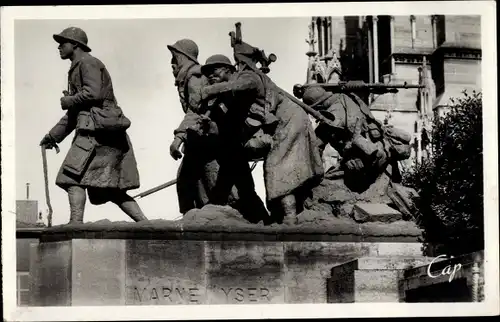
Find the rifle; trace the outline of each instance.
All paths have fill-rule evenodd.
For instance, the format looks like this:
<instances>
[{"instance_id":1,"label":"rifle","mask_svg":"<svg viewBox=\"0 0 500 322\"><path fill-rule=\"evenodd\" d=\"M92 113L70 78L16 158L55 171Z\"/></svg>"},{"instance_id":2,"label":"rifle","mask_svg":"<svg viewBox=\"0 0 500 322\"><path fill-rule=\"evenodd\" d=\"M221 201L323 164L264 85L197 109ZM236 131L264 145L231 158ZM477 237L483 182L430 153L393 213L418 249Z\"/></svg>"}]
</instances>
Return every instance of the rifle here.
<instances>
[{"instance_id":1,"label":"rifle","mask_svg":"<svg viewBox=\"0 0 500 322\"><path fill-rule=\"evenodd\" d=\"M157 186L148 190L133 196L134 199L139 199L154 193L158 191L162 190L175 184L176 184L177 180L175 179L172 180L167 182L163 184Z\"/></svg>"},{"instance_id":2,"label":"rifle","mask_svg":"<svg viewBox=\"0 0 500 322\"><path fill-rule=\"evenodd\" d=\"M358 92L368 92L377 94L396 93L401 89L415 89L424 88L424 85L413 85L406 82L399 84L368 83L364 83L363 81L343 81L336 83L326 83L308 84L302 85L296 84L294 87L294 92L303 93L307 88L314 87L321 87L327 91L335 93Z\"/></svg>"},{"instance_id":3,"label":"rifle","mask_svg":"<svg viewBox=\"0 0 500 322\"><path fill-rule=\"evenodd\" d=\"M161 190L165 189L177 183L177 179L173 179L165 183L152 188L136 195L131 198L137 199L140 199L157 192ZM257 161L254 161L250 169L252 171L254 170L257 164Z\"/></svg>"},{"instance_id":4,"label":"rifle","mask_svg":"<svg viewBox=\"0 0 500 322\"><path fill-rule=\"evenodd\" d=\"M236 31L232 31L228 34L231 38L231 43L234 53L235 60L239 63L243 63L266 80L267 83L272 86L275 91L291 100L298 105L303 108L305 112L311 115L315 118L333 127L335 127L332 121L321 114L310 106L304 103L289 93L278 86L266 75L270 70L269 65L277 60L276 55L272 54L268 56L265 55L264 51L250 45L242 41L241 26L241 22L235 23ZM248 57L251 56L254 61L258 62L262 67L258 68L253 64L245 60L244 57Z\"/></svg>"}]
</instances>

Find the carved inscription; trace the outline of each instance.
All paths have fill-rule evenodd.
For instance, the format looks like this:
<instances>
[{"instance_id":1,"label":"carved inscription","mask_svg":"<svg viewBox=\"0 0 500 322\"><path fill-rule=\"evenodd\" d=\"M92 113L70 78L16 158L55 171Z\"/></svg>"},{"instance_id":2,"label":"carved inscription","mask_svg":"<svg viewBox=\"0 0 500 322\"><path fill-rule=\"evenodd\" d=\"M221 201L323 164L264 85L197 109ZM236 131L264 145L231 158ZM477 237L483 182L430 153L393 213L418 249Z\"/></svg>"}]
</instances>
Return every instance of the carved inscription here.
<instances>
[{"instance_id":1,"label":"carved inscription","mask_svg":"<svg viewBox=\"0 0 500 322\"><path fill-rule=\"evenodd\" d=\"M196 287L153 286L141 287L134 286L132 290L133 292L133 302L137 304L155 304L159 305L176 304L193 304L212 303L211 299L204 300L206 295L204 290ZM220 294L217 298L222 301L228 304L243 303L247 304L258 303L262 304L271 303L271 293L268 288L260 287L217 287L212 290Z\"/></svg>"},{"instance_id":2,"label":"carved inscription","mask_svg":"<svg viewBox=\"0 0 500 322\"><path fill-rule=\"evenodd\" d=\"M227 303L247 303L258 302L263 303L270 302L271 298L269 289L265 288L237 288L221 287L220 290L224 293L225 297Z\"/></svg>"},{"instance_id":3,"label":"carved inscription","mask_svg":"<svg viewBox=\"0 0 500 322\"><path fill-rule=\"evenodd\" d=\"M134 302L145 303L150 302L154 302L158 303L162 302L165 304L171 303L174 304L200 304L202 301L202 297L203 295L200 289L195 287L188 288L182 287L168 287L157 286L153 287L143 287L145 288L134 287L133 291L134 293Z\"/></svg>"}]
</instances>

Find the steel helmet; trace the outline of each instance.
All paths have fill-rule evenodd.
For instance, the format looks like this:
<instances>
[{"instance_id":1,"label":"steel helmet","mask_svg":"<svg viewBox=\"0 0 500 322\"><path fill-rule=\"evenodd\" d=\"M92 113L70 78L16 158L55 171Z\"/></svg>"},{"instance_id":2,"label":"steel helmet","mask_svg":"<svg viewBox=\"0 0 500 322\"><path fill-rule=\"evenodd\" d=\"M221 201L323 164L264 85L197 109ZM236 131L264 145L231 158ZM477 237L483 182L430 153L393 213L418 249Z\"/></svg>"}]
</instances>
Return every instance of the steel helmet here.
<instances>
[{"instance_id":1,"label":"steel helmet","mask_svg":"<svg viewBox=\"0 0 500 322\"><path fill-rule=\"evenodd\" d=\"M57 42L61 44L68 42L73 42L78 44L84 51L89 52L92 50L87 46L88 40L86 33L80 28L76 27L71 27L64 29L61 33L53 35L53 39Z\"/></svg>"},{"instance_id":2,"label":"steel helmet","mask_svg":"<svg viewBox=\"0 0 500 322\"><path fill-rule=\"evenodd\" d=\"M199 50L197 44L193 41L189 39L181 39L176 42L172 45L167 45L167 48L171 51L175 51L182 54L190 59L196 63L198 63L197 57L198 59Z\"/></svg>"},{"instance_id":3,"label":"steel helmet","mask_svg":"<svg viewBox=\"0 0 500 322\"><path fill-rule=\"evenodd\" d=\"M235 68L234 65L233 65L228 57L224 55L220 54L215 54L217 55L213 55L208 58L207 59L205 65L201 66L202 73L206 74L208 70L210 67L219 66L225 66L233 70L234 72Z\"/></svg>"},{"instance_id":4,"label":"steel helmet","mask_svg":"<svg viewBox=\"0 0 500 322\"><path fill-rule=\"evenodd\" d=\"M319 102L333 95L331 93L327 93L322 87L317 86L314 86L307 88L304 93L302 99L305 104L309 105L313 105L318 102Z\"/></svg>"}]
</instances>

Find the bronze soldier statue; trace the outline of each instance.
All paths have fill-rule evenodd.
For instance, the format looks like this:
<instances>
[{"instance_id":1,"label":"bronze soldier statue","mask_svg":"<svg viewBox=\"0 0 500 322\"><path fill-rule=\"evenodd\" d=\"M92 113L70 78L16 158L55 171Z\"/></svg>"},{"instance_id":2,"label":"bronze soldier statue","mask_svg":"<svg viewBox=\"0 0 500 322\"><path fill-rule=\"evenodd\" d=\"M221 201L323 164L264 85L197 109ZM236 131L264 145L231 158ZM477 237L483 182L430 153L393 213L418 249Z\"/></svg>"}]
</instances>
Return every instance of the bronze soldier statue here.
<instances>
[{"instance_id":1,"label":"bronze soldier statue","mask_svg":"<svg viewBox=\"0 0 500 322\"><path fill-rule=\"evenodd\" d=\"M341 160L338 165L328 170L325 176L331 180L339 181L337 185L339 201L347 202L346 197L351 192L362 193L375 185L383 187L390 185L383 189L391 199L395 197L402 198L398 191L401 178L399 170L398 161L407 159L410 155L410 143L411 135L390 125L383 124L373 116L368 106L355 93L327 93L322 87L309 87L303 94L304 103L311 105L332 122L332 126L320 121L315 131L321 142L322 150L328 143L340 154ZM406 214L408 209L399 209ZM407 205L412 202L404 200Z\"/></svg>"},{"instance_id":2,"label":"bronze soldier statue","mask_svg":"<svg viewBox=\"0 0 500 322\"><path fill-rule=\"evenodd\" d=\"M179 167L177 175L177 183L176 185L180 211L183 215L188 211L194 208L200 208L208 203L208 191L207 184L210 184L212 176L210 172L210 166L217 167L208 159L200 160L199 157L204 155L202 153L198 154L194 149L186 149L184 144L187 139L187 129L191 126L196 123L199 117L198 111L201 100L199 93L202 86L206 84L206 80L201 73L201 67L197 59L199 51L197 44L193 41L189 39L182 39L171 45L167 46L172 55L171 62L173 75L175 78L175 85L178 91L181 104L185 116L178 128L174 132L174 139L170 147L170 154L176 160L183 158Z\"/></svg>"},{"instance_id":3,"label":"bronze soldier statue","mask_svg":"<svg viewBox=\"0 0 500 322\"><path fill-rule=\"evenodd\" d=\"M229 97L220 91L219 95L214 95L210 101L205 100L201 110L208 119L204 121L206 127L194 128L193 132L198 133L198 137L202 136L207 132L213 137L211 146L215 152L218 163L220 167L217 176L217 183L212 192L210 202L216 204L229 204L239 211L247 220L253 223L257 223L262 220L266 224L270 223L270 218L264 204L256 192L249 162L251 158L248 152L249 148L248 143L256 139L254 127L257 116L248 112L252 110L253 100L244 93L233 92ZM233 84L248 77L254 77L250 74L235 73L236 69L228 57L218 54L209 57L202 67L202 72L208 79L209 85L214 86L229 82ZM237 200L231 201L231 194L233 187L237 192ZM271 144L271 137L267 135L267 145ZM266 149L265 144L261 147ZM205 134L205 143L207 139Z\"/></svg>"},{"instance_id":4,"label":"bronze soldier statue","mask_svg":"<svg viewBox=\"0 0 500 322\"><path fill-rule=\"evenodd\" d=\"M68 74L68 88L61 100L61 107L66 113L42 140L40 144L50 149L63 140L75 129L75 135L71 147L57 175L56 184L68 193L70 208L70 223L83 223L83 218L87 192L91 203L97 205L111 201L117 205L135 221L147 220L136 201L126 193L127 190L138 188L140 184L137 166L132 146L126 130L130 125L130 120L124 115L115 98L111 78L103 63L89 54L91 50L87 44L88 40L86 33L80 28L70 27L52 36L57 43L61 59L72 61Z\"/></svg>"},{"instance_id":5,"label":"bronze soldier statue","mask_svg":"<svg viewBox=\"0 0 500 322\"><path fill-rule=\"evenodd\" d=\"M312 182L321 179L323 172L322 160L316 145L317 141L307 114L299 107L275 90L270 80L256 68L260 51L245 43L240 43L235 48L235 58L238 65L238 72L225 78L219 77L217 83L204 87L202 93L203 99L209 100L215 97L221 98L230 111L239 119L227 134L220 134L221 138L226 135L240 139L246 150L241 152L248 157L249 154L260 155L264 160L264 169L267 203L274 221L281 223L292 224L296 223L296 215L301 211L305 193ZM214 78L213 74L208 78Z\"/></svg>"},{"instance_id":6,"label":"bronze soldier statue","mask_svg":"<svg viewBox=\"0 0 500 322\"><path fill-rule=\"evenodd\" d=\"M219 173L220 166L216 157L217 150L215 146L216 136L210 136L209 140L200 140L195 129L202 123L209 119L202 107L201 88L208 84L208 80L201 72L201 66L197 61L199 50L197 44L189 39L181 39L174 44L167 46L172 54L172 69L181 104L185 115L180 125L174 132L174 139L170 147L171 156L176 160L183 158L177 174L177 192L180 212L184 214L192 209L199 209L210 203L215 204L214 189L219 179ZM218 204L234 204L238 202L238 195L236 187L232 187L227 202L222 202Z\"/></svg>"}]
</instances>

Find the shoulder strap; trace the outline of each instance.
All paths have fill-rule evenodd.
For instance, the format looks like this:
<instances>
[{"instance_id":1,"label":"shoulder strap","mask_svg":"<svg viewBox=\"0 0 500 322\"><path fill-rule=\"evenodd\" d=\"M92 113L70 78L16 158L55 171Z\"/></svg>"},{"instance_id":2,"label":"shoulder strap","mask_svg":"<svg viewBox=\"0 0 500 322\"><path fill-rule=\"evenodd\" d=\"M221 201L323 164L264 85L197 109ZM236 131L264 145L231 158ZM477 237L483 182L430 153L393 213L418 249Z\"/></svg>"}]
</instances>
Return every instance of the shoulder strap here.
<instances>
[{"instance_id":1,"label":"shoulder strap","mask_svg":"<svg viewBox=\"0 0 500 322\"><path fill-rule=\"evenodd\" d=\"M193 65L187 72L183 86L182 90L184 95L184 100L187 105L189 105L189 92L188 87L190 79L194 76L199 77L203 76L202 75L201 70L201 66L199 65Z\"/></svg>"},{"instance_id":2,"label":"shoulder strap","mask_svg":"<svg viewBox=\"0 0 500 322\"><path fill-rule=\"evenodd\" d=\"M383 125L379 120L374 117L368 105L364 102L356 95L348 92L344 94L351 98L354 102L358 104L362 113L367 119L376 124L382 132Z\"/></svg>"}]
</instances>

